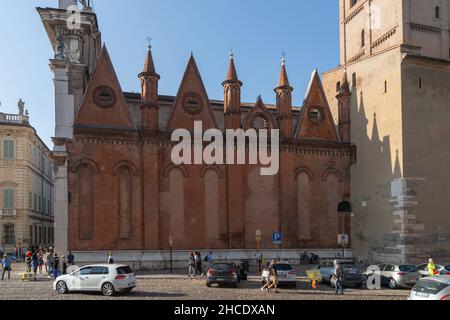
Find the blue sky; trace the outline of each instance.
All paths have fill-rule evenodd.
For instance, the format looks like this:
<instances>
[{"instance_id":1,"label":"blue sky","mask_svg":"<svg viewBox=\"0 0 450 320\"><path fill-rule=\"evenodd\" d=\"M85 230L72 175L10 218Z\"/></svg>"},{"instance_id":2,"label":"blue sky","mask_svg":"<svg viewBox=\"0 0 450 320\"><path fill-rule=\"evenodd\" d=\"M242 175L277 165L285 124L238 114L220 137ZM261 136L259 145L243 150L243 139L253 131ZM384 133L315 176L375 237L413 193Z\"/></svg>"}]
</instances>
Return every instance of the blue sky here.
<instances>
[{"instance_id":1,"label":"blue sky","mask_svg":"<svg viewBox=\"0 0 450 320\"><path fill-rule=\"evenodd\" d=\"M275 99L273 89L276 85L280 68L281 53L285 50L290 81L294 89L294 105L299 105L303 99L312 70L317 67L321 72L339 65L338 1L332 0L317 0L313 1L291 0L278 1L274 0L127 0L94 0L94 7L98 16L103 39L107 46L124 91L140 91L137 75L142 69L146 51L146 37L151 36L156 69L161 76L160 94L175 95L179 85L191 51L193 51L205 84L210 99L222 99L223 93L221 83L226 75L229 47L234 46L238 75L244 83L242 91L242 101L254 102L260 93L266 103L273 103ZM1 41L0 46L0 112L17 113L17 100L22 98L30 112L31 123L50 148L54 129L54 95L52 77L48 64L53 54L47 36L34 7L57 7L57 0L15 0L2 3L0 18Z\"/></svg>"}]
</instances>

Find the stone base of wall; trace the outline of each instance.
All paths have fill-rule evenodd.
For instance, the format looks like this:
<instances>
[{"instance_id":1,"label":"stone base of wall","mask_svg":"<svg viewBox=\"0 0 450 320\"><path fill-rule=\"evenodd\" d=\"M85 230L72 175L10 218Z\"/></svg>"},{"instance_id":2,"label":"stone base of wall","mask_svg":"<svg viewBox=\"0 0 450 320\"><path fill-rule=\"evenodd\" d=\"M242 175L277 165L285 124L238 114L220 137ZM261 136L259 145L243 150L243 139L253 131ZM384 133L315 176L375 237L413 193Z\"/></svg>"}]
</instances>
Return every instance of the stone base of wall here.
<instances>
[{"instance_id":1,"label":"stone base of wall","mask_svg":"<svg viewBox=\"0 0 450 320\"><path fill-rule=\"evenodd\" d=\"M135 270L166 270L170 268L170 251L118 251L113 253L114 262L119 263L128 264ZM286 260L295 265L300 263L300 255L304 252L317 254L321 259L341 259L343 254L343 249L316 250L312 249L306 249L304 250L265 250L261 252L264 257L266 261L271 259ZM214 260L239 262L242 260L248 260L252 266L256 265L260 252L255 250L232 250L228 251L212 251ZM94 251L92 252L74 252L76 265L81 265L101 263L105 263L108 256L107 252ZM188 268L189 251L172 251L172 265L174 269L183 268ZM345 249L345 259L353 259L353 252L349 249ZM209 251L201 251L203 259L207 255Z\"/></svg>"}]
</instances>

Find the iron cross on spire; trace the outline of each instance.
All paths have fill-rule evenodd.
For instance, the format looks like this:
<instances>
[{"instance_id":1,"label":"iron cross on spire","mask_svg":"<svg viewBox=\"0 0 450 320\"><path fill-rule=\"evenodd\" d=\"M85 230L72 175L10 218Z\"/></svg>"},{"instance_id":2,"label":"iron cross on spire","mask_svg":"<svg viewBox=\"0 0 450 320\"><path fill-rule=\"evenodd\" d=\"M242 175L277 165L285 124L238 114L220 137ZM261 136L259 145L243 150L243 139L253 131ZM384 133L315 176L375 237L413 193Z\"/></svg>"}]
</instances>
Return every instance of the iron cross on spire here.
<instances>
[{"instance_id":1,"label":"iron cross on spire","mask_svg":"<svg viewBox=\"0 0 450 320\"><path fill-rule=\"evenodd\" d=\"M151 42L153 39L149 36L146 38L148 42L148 47L150 50L151 46Z\"/></svg>"},{"instance_id":2,"label":"iron cross on spire","mask_svg":"<svg viewBox=\"0 0 450 320\"><path fill-rule=\"evenodd\" d=\"M284 64L286 61L286 52L284 51L281 53L282 57L282 63Z\"/></svg>"}]
</instances>

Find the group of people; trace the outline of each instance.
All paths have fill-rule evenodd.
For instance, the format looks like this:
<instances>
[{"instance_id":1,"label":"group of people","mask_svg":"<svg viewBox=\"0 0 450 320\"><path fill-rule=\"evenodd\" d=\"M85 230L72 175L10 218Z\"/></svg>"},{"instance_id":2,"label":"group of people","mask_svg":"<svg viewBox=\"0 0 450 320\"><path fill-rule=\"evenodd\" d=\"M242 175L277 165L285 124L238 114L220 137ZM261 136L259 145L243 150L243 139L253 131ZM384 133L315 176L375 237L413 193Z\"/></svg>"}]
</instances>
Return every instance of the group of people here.
<instances>
[{"instance_id":1,"label":"group of people","mask_svg":"<svg viewBox=\"0 0 450 320\"><path fill-rule=\"evenodd\" d=\"M278 277L278 273L276 267L277 262L275 259L271 261L273 262L266 262L266 271L269 271L269 279L268 277L267 282L261 289L262 292L267 291L269 294L271 291L271 289L275 289L274 293L279 293L278 288L279 281Z\"/></svg>"},{"instance_id":2,"label":"group of people","mask_svg":"<svg viewBox=\"0 0 450 320\"><path fill-rule=\"evenodd\" d=\"M206 264L206 270L208 270L212 264L213 262L213 257L212 252L210 252L205 256L204 260L203 260L200 252L191 252L189 258L189 276L192 277L199 276L203 276L205 273L203 267L203 262L207 263Z\"/></svg>"},{"instance_id":3,"label":"group of people","mask_svg":"<svg viewBox=\"0 0 450 320\"><path fill-rule=\"evenodd\" d=\"M44 269L45 267L45 272L50 278L51 276L55 277L61 274L67 274L67 270L68 266L75 264L75 259L74 255L70 251L67 257L63 255L61 257L56 253L52 247L46 248L30 246L26 252L25 257L26 271L27 273L42 274L44 273Z\"/></svg>"}]
</instances>

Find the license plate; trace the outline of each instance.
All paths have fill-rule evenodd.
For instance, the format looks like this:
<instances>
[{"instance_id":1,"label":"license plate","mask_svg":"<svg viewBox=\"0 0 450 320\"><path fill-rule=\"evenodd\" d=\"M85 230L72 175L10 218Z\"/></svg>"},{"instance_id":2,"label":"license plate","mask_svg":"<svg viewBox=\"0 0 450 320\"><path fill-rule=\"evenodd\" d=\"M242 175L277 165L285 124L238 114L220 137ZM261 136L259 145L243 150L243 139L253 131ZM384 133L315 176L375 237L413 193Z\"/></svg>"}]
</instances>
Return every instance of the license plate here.
<instances>
[{"instance_id":1,"label":"license plate","mask_svg":"<svg viewBox=\"0 0 450 320\"><path fill-rule=\"evenodd\" d=\"M428 298L429 296L429 294L424 293L420 292L416 292L416 296L421 297L423 297Z\"/></svg>"}]
</instances>

